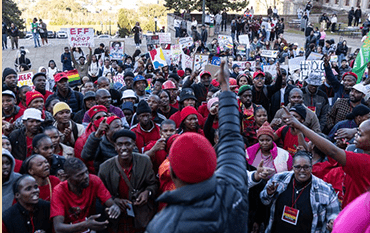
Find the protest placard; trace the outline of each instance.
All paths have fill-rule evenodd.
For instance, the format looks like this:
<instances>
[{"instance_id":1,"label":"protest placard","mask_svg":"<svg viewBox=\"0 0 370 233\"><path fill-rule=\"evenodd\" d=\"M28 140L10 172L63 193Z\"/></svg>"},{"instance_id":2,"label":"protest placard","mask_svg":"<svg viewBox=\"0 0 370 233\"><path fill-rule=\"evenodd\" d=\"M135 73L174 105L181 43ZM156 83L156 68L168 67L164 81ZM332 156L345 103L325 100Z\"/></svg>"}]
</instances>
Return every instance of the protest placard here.
<instances>
[{"instance_id":1,"label":"protest placard","mask_svg":"<svg viewBox=\"0 0 370 233\"><path fill-rule=\"evenodd\" d=\"M162 49L164 56L164 57L166 61L167 65L170 65L171 64L172 56L172 51L170 50L166 50Z\"/></svg>"},{"instance_id":2,"label":"protest placard","mask_svg":"<svg viewBox=\"0 0 370 233\"><path fill-rule=\"evenodd\" d=\"M301 72L300 73L300 79L302 80L311 73L318 73L322 76L324 76L324 62L321 60L307 60L305 61L301 61L300 68Z\"/></svg>"},{"instance_id":3,"label":"protest placard","mask_svg":"<svg viewBox=\"0 0 370 233\"><path fill-rule=\"evenodd\" d=\"M167 65L162 48L156 48L158 49L154 49L149 52L152 63L155 69L159 69L157 68L165 66Z\"/></svg>"},{"instance_id":4,"label":"protest placard","mask_svg":"<svg viewBox=\"0 0 370 233\"><path fill-rule=\"evenodd\" d=\"M213 56L212 59L211 64L216 66L220 66L221 62L221 58L216 56Z\"/></svg>"},{"instance_id":5,"label":"protest placard","mask_svg":"<svg viewBox=\"0 0 370 233\"><path fill-rule=\"evenodd\" d=\"M261 50L261 56L266 57L276 58L278 54L279 51L277 50Z\"/></svg>"},{"instance_id":6,"label":"protest placard","mask_svg":"<svg viewBox=\"0 0 370 233\"><path fill-rule=\"evenodd\" d=\"M124 77L123 74L117 74L117 75L112 77L113 81L113 83L120 83L124 86L126 85L124 81Z\"/></svg>"},{"instance_id":7,"label":"protest placard","mask_svg":"<svg viewBox=\"0 0 370 233\"><path fill-rule=\"evenodd\" d=\"M179 43L181 46L181 48L189 47L193 45L193 38L191 37L182 37L184 38L179 38Z\"/></svg>"},{"instance_id":8,"label":"protest placard","mask_svg":"<svg viewBox=\"0 0 370 233\"><path fill-rule=\"evenodd\" d=\"M274 65L264 65L263 68L265 73L267 72L271 74L273 78L276 77L277 72L276 69L276 64L272 64Z\"/></svg>"},{"instance_id":9,"label":"protest placard","mask_svg":"<svg viewBox=\"0 0 370 233\"><path fill-rule=\"evenodd\" d=\"M30 86L34 91L34 86L32 80L32 79L34 72L32 71L24 71L26 72L22 72L18 73L18 81L17 86L20 87L26 85Z\"/></svg>"},{"instance_id":10,"label":"protest placard","mask_svg":"<svg viewBox=\"0 0 370 233\"><path fill-rule=\"evenodd\" d=\"M301 61L304 61L305 59L305 57L301 56L303 57L298 57L289 59L288 62L289 70L292 72L298 69L300 69L300 65Z\"/></svg>"},{"instance_id":11,"label":"protest placard","mask_svg":"<svg viewBox=\"0 0 370 233\"><path fill-rule=\"evenodd\" d=\"M338 56L336 55L334 55L330 57L330 62L338 62Z\"/></svg>"},{"instance_id":12,"label":"protest placard","mask_svg":"<svg viewBox=\"0 0 370 233\"><path fill-rule=\"evenodd\" d=\"M232 63L233 67L234 65L238 65L240 70L244 70L246 67L246 61L233 61Z\"/></svg>"},{"instance_id":13,"label":"protest placard","mask_svg":"<svg viewBox=\"0 0 370 233\"><path fill-rule=\"evenodd\" d=\"M113 60L122 60L124 58L125 46L125 42L122 40L118 41L110 41L109 45L110 51L109 55L112 61Z\"/></svg>"},{"instance_id":14,"label":"protest placard","mask_svg":"<svg viewBox=\"0 0 370 233\"><path fill-rule=\"evenodd\" d=\"M231 49L233 48L233 41L231 36L225 35L218 35L218 42L221 48L222 47L223 47Z\"/></svg>"},{"instance_id":15,"label":"protest placard","mask_svg":"<svg viewBox=\"0 0 370 233\"><path fill-rule=\"evenodd\" d=\"M69 43L70 47L94 47L94 29L92 28L68 28L67 31Z\"/></svg>"},{"instance_id":16,"label":"protest placard","mask_svg":"<svg viewBox=\"0 0 370 233\"><path fill-rule=\"evenodd\" d=\"M196 54L194 60L194 70L202 70L203 72L205 65L209 64L208 63L208 55L198 54Z\"/></svg>"},{"instance_id":17,"label":"protest placard","mask_svg":"<svg viewBox=\"0 0 370 233\"><path fill-rule=\"evenodd\" d=\"M249 40L249 36L247 35L239 35L239 43L242 44L249 46L250 44ZM249 48L248 46L247 48Z\"/></svg>"},{"instance_id":18,"label":"protest placard","mask_svg":"<svg viewBox=\"0 0 370 233\"><path fill-rule=\"evenodd\" d=\"M311 52L309 56L308 55L307 60L320 60L323 56L323 54Z\"/></svg>"},{"instance_id":19,"label":"protest placard","mask_svg":"<svg viewBox=\"0 0 370 233\"><path fill-rule=\"evenodd\" d=\"M237 49L236 54L242 55L246 55L246 45L239 45L235 48Z\"/></svg>"},{"instance_id":20,"label":"protest placard","mask_svg":"<svg viewBox=\"0 0 370 233\"><path fill-rule=\"evenodd\" d=\"M171 44L171 34L169 33L158 33L159 39L159 43L162 44Z\"/></svg>"},{"instance_id":21,"label":"protest placard","mask_svg":"<svg viewBox=\"0 0 370 233\"><path fill-rule=\"evenodd\" d=\"M192 57L185 54L181 54L181 58L182 68L184 71L187 67L188 68L192 69L193 62L193 58Z\"/></svg>"},{"instance_id":22,"label":"protest placard","mask_svg":"<svg viewBox=\"0 0 370 233\"><path fill-rule=\"evenodd\" d=\"M154 35L150 36L146 36L146 39L147 45L155 45L159 44L159 36L157 35Z\"/></svg>"},{"instance_id":23,"label":"protest placard","mask_svg":"<svg viewBox=\"0 0 370 233\"><path fill-rule=\"evenodd\" d=\"M219 66L207 64L207 66L206 64L204 70L209 71L211 74L212 78L215 78L216 74L220 69L220 67Z\"/></svg>"},{"instance_id":24,"label":"protest placard","mask_svg":"<svg viewBox=\"0 0 370 233\"><path fill-rule=\"evenodd\" d=\"M170 58L172 63L175 64L179 64L180 60L180 57L182 53L181 46L182 45L176 44L172 45L171 46L171 53L172 53Z\"/></svg>"}]
</instances>

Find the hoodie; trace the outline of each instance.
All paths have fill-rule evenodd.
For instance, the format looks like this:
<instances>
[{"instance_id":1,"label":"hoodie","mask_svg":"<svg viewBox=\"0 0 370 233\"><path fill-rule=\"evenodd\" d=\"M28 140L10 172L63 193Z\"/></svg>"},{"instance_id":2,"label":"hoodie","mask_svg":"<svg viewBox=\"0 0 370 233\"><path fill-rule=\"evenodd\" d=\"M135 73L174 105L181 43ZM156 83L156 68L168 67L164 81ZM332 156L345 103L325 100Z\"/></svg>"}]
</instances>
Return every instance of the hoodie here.
<instances>
[{"instance_id":1,"label":"hoodie","mask_svg":"<svg viewBox=\"0 0 370 233\"><path fill-rule=\"evenodd\" d=\"M13 185L17 179L18 178L21 176L19 173L15 173L14 170L15 164L15 160L14 158L9 151L3 148L2 151L2 155L8 157L12 163L8 181L4 182L2 185L2 210L3 212L12 206L13 200L14 200Z\"/></svg>"}]
</instances>

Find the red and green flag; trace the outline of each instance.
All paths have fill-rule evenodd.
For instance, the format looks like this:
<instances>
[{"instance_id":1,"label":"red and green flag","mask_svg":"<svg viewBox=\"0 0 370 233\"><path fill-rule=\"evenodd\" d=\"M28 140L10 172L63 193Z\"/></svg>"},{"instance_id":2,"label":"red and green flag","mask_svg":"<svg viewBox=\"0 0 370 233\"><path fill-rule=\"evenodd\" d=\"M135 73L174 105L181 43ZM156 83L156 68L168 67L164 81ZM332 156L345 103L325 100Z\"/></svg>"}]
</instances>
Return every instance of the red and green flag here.
<instances>
[{"instance_id":1,"label":"red and green flag","mask_svg":"<svg viewBox=\"0 0 370 233\"><path fill-rule=\"evenodd\" d=\"M367 65L370 61L370 32L369 32L361 48L359 53L356 58L352 71L353 72L357 74L358 78L357 83L360 83L362 80L363 74L367 66Z\"/></svg>"}]
</instances>

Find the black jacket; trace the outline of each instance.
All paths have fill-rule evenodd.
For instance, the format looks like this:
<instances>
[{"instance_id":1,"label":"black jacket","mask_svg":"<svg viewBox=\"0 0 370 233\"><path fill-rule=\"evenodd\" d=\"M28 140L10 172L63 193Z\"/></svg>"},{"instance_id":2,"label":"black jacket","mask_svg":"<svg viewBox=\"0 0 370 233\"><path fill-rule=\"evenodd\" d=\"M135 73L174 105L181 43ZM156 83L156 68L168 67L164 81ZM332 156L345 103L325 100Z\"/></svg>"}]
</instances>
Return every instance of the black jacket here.
<instances>
[{"instance_id":1,"label":"black jacket","mask_svg":"<svg viewBox=\"0 0 370 233\"><path fill-rule=\"evenodd\" d=\"M355 14L354 10L350 10L348 16L348 18L352 18L356 15Z\"/></svg>"},{"instance_id":2,"label":"black jacket","mask_svg":"<svg viewBox=\"0 0 370 233\"><path fill-rule=\"evenodd\" d=\"M273 119L276 113L280 108L281 104L281 90L278 91L272 95L271 100L271 107L269 117L269 119ZM287 84L284 95L284 102L283 100L285 107L289 102L289 94L292 89L296 87L295 86L288 84Z\"/></svg>"},{"instance_id":3,"label":"black jacket","mask_svg":"<svg viewBox=\"0 0 370 233\"><path fill-rule=\"evenodd\" d=\"M225 233L234 232L248 232L248 180L247 176L244 144L240 133L239 114L235 94L231 92L222 92L220 96L219 119L219 126L220 138L217 150L217 170L213 176L209 179L200 183L192 184L187 185L169 192L163 193L156 201L167 203L167 207L157 214L147 227L146 232L176 233L177 232L195 232L199 233L206 232L221 232Z\"/></svg>"},{"instance_id":4,"label":"black jacket","mask_svg":"<svg viewBox=\"0 0 370 233\"><path fill-rule=\"evenodd\" d=\"M52 221L48 218L50 218L50 202L45 201L40 199L37 205L36 205L32 220L34 227L34 231L30 220L30 213L24 207L17 203L3 213L2 221L6 228L8 233L33 233L38 230L43 230L47 233L52 233Z\"/></svg>"},{"instance_id":5,"label":"black jacket","mask_svg":"<svg viewBox=\"0 0 370 233\"><path fill-rule=\"evenodd\" d=\"M12 148L12 154L15 159L22 160L22 161L26 159L27 151L27 147L25 130L27 129L23 128L20 128L22 129L17 129L10 133L9 138Z\"/></svg>"},{"instance_id":6,"label":"black jacket","mask_svg":"<svg viewBox=\"0 0 370 233\"><path fill-rule=\"evenodd\" d=\"M356 9L355 13L354 13L356 18L361 18L362 17L362 13L361 9Z\"/></svg>"},{"instance_id":7,"label":"black jacket","mask_svg":"<svg viewBox=\"0 0 370 233\"><path fill-rule=\"evenodd\" d=\"M121 99L122 95L120 92L114 89L110 89L109 91L111 95L112 101L112 105L116 106L114 107L118 107L120 108L122 104L122 103Z\"/></svg>"},{"instance_id":8,"label":"black jacket","mask_svg":"<svg viewBox=\"0 0 370 233\"><path fill-rule=\"evenodd\" d=\"M55 99L56 98L63 102L67 103L72 110L73 113L77 113L79 110L83 109L83 97L82 93L74 91L70 88L69 89L68 93L66 97L61 96L58 91L58 90L52 95L47 98Z\"/></svg>"}]
</instances>

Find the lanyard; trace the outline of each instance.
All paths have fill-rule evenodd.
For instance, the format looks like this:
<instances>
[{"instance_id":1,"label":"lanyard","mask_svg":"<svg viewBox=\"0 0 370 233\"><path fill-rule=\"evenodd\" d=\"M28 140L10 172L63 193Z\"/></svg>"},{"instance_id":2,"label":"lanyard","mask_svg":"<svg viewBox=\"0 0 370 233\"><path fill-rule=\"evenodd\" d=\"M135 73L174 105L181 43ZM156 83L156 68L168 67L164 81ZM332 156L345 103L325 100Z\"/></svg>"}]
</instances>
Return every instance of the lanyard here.
<instances>
[{"instance_id":1,"label":"lanyard","mask_svg":"<svg viewBox=\"0 0 370 233\"><path fill-rule=\"evenodd\" d=\"M311 182L310 182L305 186L303 188L295 200L294 199L295 195L294 193L296 184L295 186L295 179L293 178L294 179L293 182L292 197L292 207L293 209L295 205L301 195L305 189Z\"/></svg>"}]
</instances>

